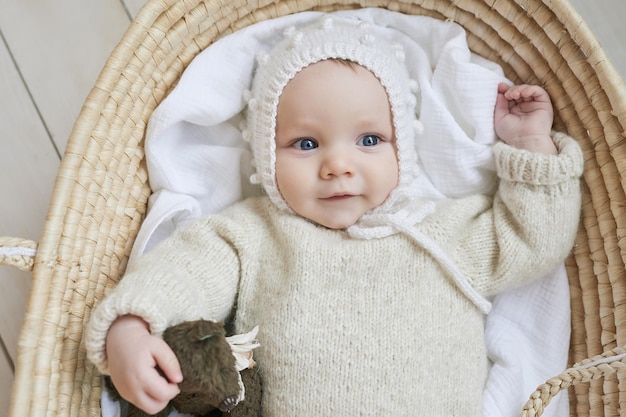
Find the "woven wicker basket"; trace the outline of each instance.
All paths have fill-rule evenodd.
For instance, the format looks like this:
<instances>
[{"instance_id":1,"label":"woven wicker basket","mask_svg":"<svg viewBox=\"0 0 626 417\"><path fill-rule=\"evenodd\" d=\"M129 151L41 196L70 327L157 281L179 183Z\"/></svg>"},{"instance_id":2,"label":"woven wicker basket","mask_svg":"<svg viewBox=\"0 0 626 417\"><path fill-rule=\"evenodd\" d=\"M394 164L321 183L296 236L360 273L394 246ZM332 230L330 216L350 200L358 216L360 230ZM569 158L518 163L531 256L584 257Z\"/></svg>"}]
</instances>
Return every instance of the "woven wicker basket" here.
<instances>
[{"instance_id":1,"label":"woven wicker basket","mask_svg":"<svg viewBox=\"0 0 626 417\"><path fill-rule=\"evenodd\" d=\"M555 393L569 387L572 416L626 416L626 380L624 354L626 343L626 183L626 87L584 22L566 0L357 0L293 0L274 2L266 0L151 0L144 6L108 60L75 125L62 160L44 231L38 243L0 237L0 247L12 248L13 255L0 258L0 262L33 271L30 299L20 339L10 416L99 416L100 378L94 367L86 361L82 334L94 303L103 296L105 288L114 286L124 271L130 250L145 213L149 190L143 150L145 127L152 112L174 86L188 63L203 49L222 36L259 21L305 10L331 10L372 6L455 21L466 29L470 46L476 53L501 64L510 80L542 84L552 96L556 112L556 127L579 139L585 155L583 218L575 247L567 262L572 308L571 369L543 384L530 398L523 415L539 415Z\"/></svg>"}]
</instances>

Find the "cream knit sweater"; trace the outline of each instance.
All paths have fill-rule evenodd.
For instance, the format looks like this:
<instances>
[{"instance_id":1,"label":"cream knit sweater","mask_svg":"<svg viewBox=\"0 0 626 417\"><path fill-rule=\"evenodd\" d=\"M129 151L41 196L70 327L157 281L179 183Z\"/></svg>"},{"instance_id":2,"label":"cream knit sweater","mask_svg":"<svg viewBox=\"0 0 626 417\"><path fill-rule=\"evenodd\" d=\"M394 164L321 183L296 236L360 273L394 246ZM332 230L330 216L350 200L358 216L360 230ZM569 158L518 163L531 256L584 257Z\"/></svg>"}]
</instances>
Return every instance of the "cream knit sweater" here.
<instances>
[{"instance_id":1,"label":"cream knit sweater","mask_svg":"<svg viewBox=\"0 0 626 417\"><path fill-rule=\"evenodd\" d=\"M143 317L156 335L175 323L200 317L224 321L233 313L237 332L246 332L259 325L259 347L255 354L264 383L264 417L306 416L480 416L483 385L488 370L483 331L484 315L468 300L428 253L402 232L381 239L363 240L350 238L345 231L328 230L297 216L280 211L265 197L245 200L220 215L205 218L181 230L144 256L95 310L88 329L86 342L90 359L106 374L105 336L109 327L118 315L133 314ZM487 296L530 280L565 259L573 244L579 219L582 155L576 142L561 133L553 136L561 153L557 156L537 155L501 144L495 146L500 185L495 197L477 196L437 203L437 211L415 226L445 250L479 292Z\"/></svg>"}]
</instances>

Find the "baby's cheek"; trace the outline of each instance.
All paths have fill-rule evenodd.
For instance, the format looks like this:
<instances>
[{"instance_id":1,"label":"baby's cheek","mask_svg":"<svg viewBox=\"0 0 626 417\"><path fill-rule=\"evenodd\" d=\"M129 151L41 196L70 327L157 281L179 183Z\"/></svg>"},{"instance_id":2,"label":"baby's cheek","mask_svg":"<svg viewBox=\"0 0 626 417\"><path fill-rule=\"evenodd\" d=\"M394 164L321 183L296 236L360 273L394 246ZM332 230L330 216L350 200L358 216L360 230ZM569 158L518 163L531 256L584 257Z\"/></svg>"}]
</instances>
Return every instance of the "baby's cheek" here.
<instances>
[{"instance_id":1,"label":"baby's cheek","mask_svg":"<svg viewBox=\"0 0 626 417\"><path fill-rule=\"evenodd\" d=\"M307 182L305 177L303 177L302 172L297 170L297 164L283 162L279 165L277 160L276 171L276 181L278 190L282 197L290 208L297 212L298 202L302 199L302 195L305 189L307 189Z\"/></svg>"}]
</instances>

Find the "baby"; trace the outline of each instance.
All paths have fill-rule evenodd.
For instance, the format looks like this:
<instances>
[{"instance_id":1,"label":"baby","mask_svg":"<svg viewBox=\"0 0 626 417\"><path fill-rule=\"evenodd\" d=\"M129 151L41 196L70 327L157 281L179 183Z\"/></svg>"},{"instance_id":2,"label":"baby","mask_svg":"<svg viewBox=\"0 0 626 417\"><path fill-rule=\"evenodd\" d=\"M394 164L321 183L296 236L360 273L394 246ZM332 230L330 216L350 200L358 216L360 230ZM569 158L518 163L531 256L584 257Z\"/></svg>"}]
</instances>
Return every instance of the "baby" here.
<instances>
[{"instance_id":1,"label":"baby","mask_svg":"<svg viewBox=\"0 0 626 417\"><path fill-rule=\"evenodd\" d=\"M494 149L500 183L496 194L433 202L416 199L413 185L419 175L415 145L421 127L416 115L417 83L409 78L400 47L372 35L365 23L328 17L299 30L292 28L270 54L261 56L248 99L248 124L242 135L250 142L257 171L250 180L263 186L266 196L250 198L217 215L208 216L180 230L141 258L94 311L87 333L88 355L103 373L108 373L122 396L151 414L161 410L177 392L182 376L175 356L159 336L168 326L193 319L232 320L238 333L260 326L256 357L264 386L263 416L395 415L480 416L482 392L488 368L484 339L484 315L489 309L488 296L532 280L564 260L573 245L579 219L582 154L576 142L564 134L551 132L552 109L548 94L539 86L500 84L493 123L501 141Z\"/></svg>"}]
</instances>

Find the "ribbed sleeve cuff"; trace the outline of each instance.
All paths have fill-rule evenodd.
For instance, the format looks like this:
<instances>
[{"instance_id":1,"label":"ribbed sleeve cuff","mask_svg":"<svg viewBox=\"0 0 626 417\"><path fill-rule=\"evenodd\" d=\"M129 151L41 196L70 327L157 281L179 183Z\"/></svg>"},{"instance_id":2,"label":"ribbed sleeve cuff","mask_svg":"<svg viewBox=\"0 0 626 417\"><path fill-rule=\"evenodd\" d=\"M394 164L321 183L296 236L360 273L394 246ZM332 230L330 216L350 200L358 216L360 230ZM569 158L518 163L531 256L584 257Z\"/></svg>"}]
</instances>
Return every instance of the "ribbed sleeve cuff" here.
<instances>
[{"instance_id":1,"label":"ribbed sleeve cuff","mask_svg":"<svg viewBox=\"0 0 626 417\"><path fill-rule=\"evenodd\" d=\"M494 147L497 168L499 177L504 180L540 185L558 184L582 176L584 162L582 152L576 141L565 133L553 132L551 136L557 148L559 154L553 155L532 152L515 148L502 142L497 143Z\"/></svg>"},{"instance_id":2,"label":"ribbed sleeve cuff","mask_svg":"<svg viewBox=\"0 0 626 417\"><path fill-rule=\"evenodd\" d=\"M117 318L124 315L132 315L139 316L148 323L152 334L161 335L169 324L167 317L173 317L162 309L167 305L166 300L161 301L161 295L157 293L131 291L127 289L123 292L111 292L94 311L86 330L85 337L85 344L88 359L95 364L99 371L105 374L109 374L105 347L108 330Z\"/></svg>"}]
</instances>

